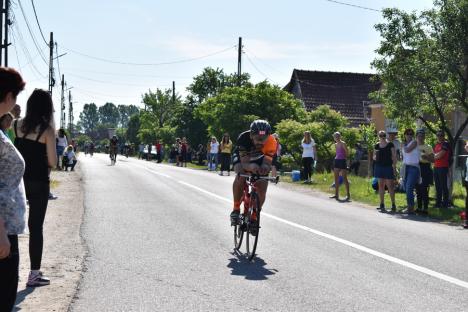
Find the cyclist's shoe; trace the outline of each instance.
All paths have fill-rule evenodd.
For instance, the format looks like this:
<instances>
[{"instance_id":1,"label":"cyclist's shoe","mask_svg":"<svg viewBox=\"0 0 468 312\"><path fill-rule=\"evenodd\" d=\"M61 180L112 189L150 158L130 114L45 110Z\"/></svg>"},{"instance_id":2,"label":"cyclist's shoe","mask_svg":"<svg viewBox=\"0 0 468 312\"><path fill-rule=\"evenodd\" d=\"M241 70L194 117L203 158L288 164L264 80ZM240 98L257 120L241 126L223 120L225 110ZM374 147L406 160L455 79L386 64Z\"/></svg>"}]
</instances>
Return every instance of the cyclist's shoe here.
<instances>
[{"instance_id":1,"label":"cyclist's shoe","mask_svg":"<svg viewBox=\"0 0 468 312\"><path fill-rule=\"evenodd\" d=\"M231 225L233 226L239 223L240 210L233 210L230 215Z\"/></svg>"},{"instance_id":2,"label":"cyclist's shoe","mask_svg":"<svg viewBox=\"0 0 468 312\"><path fill-rule=\"evenodd\" d=\"M29 274L27 284L28 287L35 287L48 285L50 284L50 280L46 277L42 275L44 274L40 271L36 272L32 272L32 270Z\"/></svg>"},{"instance_id":3,"label":"cyclist's shoe","mask_svg":"<svg viewBox=\"0 0 468 312\"><path fill-rule=\"evenodd\" d=\"M258 234L259 225L257 220L255 219L251 219L249 226L249 231L252 236L257 236Z\"/></svg>"}]
</instances>

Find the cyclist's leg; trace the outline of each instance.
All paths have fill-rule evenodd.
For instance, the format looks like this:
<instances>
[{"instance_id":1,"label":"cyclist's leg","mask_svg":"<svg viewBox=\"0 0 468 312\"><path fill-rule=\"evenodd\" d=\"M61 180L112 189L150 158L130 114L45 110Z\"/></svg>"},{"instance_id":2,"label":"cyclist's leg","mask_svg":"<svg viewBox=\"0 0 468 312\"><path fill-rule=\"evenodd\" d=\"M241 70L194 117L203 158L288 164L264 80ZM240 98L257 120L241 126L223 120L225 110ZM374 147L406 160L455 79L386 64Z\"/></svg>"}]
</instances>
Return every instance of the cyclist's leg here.
<instances>
[{"instance_id":1,"label":"cyclist's leg","mask_svg":"<svg viewBox=\"0 0 468 312\"><path fill-rule=\"evenodd\" d=\"M245 178L244 177L240 177L236 175L236 176L233 183L233 190L234 206L234 210L239 210L240 208L240 203L242 199L243 194L243 190L245 182ZM239 173L245 173L242 167L241 163L238 163L234 165L234 170L236 174Z\"/></svg>"},{"instance_id":2,"label":"cyclist's leg","mask_svg":"<svg viewBox=\"0 0 468 312\"><path fill-rule=\"evenodd\" d=\"M260 209L262 207L264 203L266 198L266 194L268 187L268 181L264 180L258 180L256 183L257 192L259 200L259 205Z\"/></svg>"}]
</instances>

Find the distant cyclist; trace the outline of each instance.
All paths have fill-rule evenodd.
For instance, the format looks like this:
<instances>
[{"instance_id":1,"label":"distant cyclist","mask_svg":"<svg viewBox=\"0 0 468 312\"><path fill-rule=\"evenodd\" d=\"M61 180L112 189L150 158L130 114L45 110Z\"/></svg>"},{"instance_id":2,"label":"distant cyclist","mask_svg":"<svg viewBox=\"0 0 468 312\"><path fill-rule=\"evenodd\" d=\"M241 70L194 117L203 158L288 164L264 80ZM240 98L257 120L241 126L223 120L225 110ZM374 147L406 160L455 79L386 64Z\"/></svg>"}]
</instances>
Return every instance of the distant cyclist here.
<instances>
[{"instance_id":1,"label":"distant cyclist","mask_svg":"<svg viewBox=\"0 0 468 312\"><path fill-rule=\"evenodd\" d=\"M276 152L276 147L277 143L275 139L271 134L271 126L266 120L256 120L250 124L250 130L244 132L240 134L237 140L233 154L233 164L235 173L251 173L261 175L268 175L271 169L273 156ZM245 182L245 178L236 175L233 185L233 190L234 206L230 216L232 224L236 224L240 214L240 206L243 194L243 189ZM259 207L261 208L264 202L268 185L268 181L262 180L258 180L256 184L259 200Z\"/></svg>"},{"instance_id":2,"label":"distant cyclist","mask_svg":"<svg viewBox=\"0 0 468 312\"><path fill-rule=\"evenodd\" d=\"M110 139L109 151L109 155L111 159L114 157L114 161L116 161L118 149L118 138L116 135L112 135L114 136Z\"/></svg>"}]
</instances>

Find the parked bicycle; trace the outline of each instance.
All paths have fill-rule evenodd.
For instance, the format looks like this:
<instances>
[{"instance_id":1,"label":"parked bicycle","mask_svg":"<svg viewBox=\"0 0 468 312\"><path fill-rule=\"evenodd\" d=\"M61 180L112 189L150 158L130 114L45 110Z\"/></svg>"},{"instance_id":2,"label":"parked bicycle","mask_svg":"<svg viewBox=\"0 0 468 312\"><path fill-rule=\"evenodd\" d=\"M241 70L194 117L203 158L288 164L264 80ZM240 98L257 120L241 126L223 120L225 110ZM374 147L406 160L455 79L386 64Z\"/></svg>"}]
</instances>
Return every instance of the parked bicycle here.
<instances>
[{"instance_id":1,"label":"parked bicycle","mask_svg":"<svg viewBox=\"0 0 468 312\"><path fill-rule=\"evenodd\" d=\"M254 258L256 250L260 227L260 216L261 208L259 205L259 200L256 187L255 185L258 180L264 180L276 183L279 181L279 177L259 176L260 175L242 174L238 173L239 177L245 177L244 193L242 198L243 206L243 211L240 215L238 223L234 225L234 245L236 250L240 250L245 235L245 241L247 256L250 262Z\"/></svg>"}]
</instances>

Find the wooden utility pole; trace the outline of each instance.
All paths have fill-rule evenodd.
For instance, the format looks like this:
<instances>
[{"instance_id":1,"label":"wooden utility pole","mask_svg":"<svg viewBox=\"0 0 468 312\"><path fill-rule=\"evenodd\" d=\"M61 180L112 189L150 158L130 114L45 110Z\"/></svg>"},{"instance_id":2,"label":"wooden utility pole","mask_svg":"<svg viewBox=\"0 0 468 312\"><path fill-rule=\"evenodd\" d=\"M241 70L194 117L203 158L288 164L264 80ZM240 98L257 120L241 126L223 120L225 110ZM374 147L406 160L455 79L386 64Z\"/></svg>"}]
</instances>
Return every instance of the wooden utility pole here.
<instances>
[{"instance_id":1,"label":"wooden utility pole","mask_svg":"<svg viewBox=\"0 0 468 312\"><path fill-rule=\"evenodd\" d=\"M0 66L2 66L2 60L3 42L3 30L4 26L3 22L4 6L4 0L0 0Z\"/></svg>"},{"instance_id":2,"label":"wooden utility pole","mask_svg":"<svg viewBox=\"0 0 468 312\"><path fill-rule=\"evenodd\" d=\"M0 8L0 29L1 27L0 34L0 67L2 64L2 50L5 49L3 66L8 67L8 46L10 45L8 37L8 29L11 24L9 16L10 0L0 0L1 5Z\"/></svg>"},{"instance_id":3,"label":"wooden utility pole","mask_svg":"<svg viewBox=\"0 0 468 312\"><path fill-rule=\"evenodd\" d=\"M69 102L69 122L68 120L69 132L72 137L73 135L73 121L74 123L73 109L71 93L70 89L69 91L69 98L68 96Z\"/></svg>"},{"instance_id":4,"label":"wooden utility pole","mask_svg":"<svg viewBox=\"0 0 468 312\"><path fill-rule=\"evenodd\" d=\"M53 39L53 32L50 33L49 51L50 49L49 68L49 92L52 97L52 90L55 84L55 81L53 77L54 76L53 61L53 46L54 48Z\"/></svg>"},{"instance_id":5,"label":"wooden utility pole","mask_svg":"<svg viewBox=\"0 0 468 312\"><path fill-rule=\"evenodd\" d=\"M242 85L241 84L242 65L242 37L239 37L238 50L238 86Z\"/></svg>"},{"instance_id":6,"label":"wooden utility pole","mask_svg":"<svg viewBox=\"0 0 468 312\"><path fill-rule=\"evenodd\" d=\"M61 113L60 128L65 128L65 95L64 97L65 88L64 75L62 75L61 86Z\"/></svg>"},{"instance_id":7,"label":"wooden utility pole","mask_svg":"<svg viewBox=\"0 0 468 312\"><path fill-rule=\"evenodd\" d=\"M175 92L175 81L173 81L172 94L172 102L174 106L175 104L175 99L176 101Z\"/></svg>"}]
</instances>

